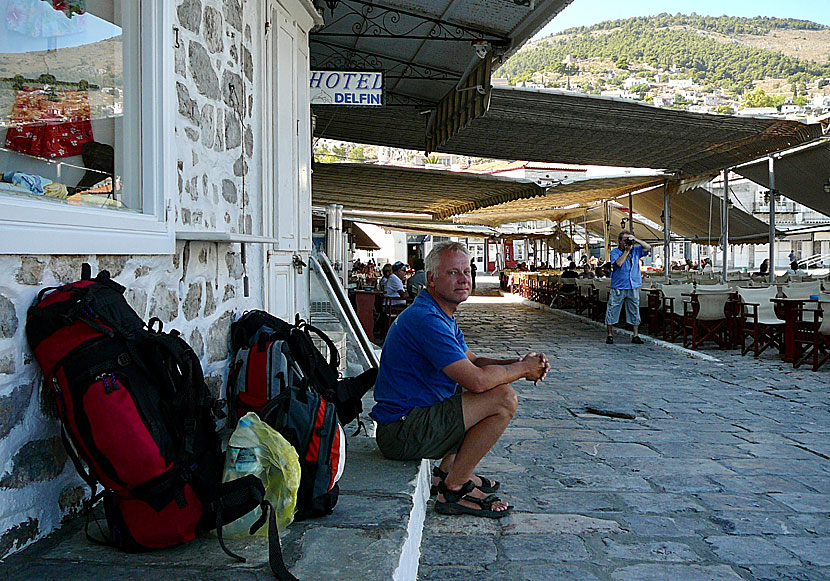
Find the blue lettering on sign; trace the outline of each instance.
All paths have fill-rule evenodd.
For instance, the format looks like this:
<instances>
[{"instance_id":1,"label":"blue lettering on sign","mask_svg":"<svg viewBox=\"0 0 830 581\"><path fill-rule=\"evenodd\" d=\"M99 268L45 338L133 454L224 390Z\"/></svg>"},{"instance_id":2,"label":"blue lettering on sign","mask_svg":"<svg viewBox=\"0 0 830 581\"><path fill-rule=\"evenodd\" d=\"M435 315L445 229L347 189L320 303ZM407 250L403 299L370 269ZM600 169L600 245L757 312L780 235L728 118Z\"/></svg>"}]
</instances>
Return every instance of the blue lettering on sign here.
<instances>
[{"instance_id":1,"label":"blue lettering on sign","mask_svg":"<svg viewBox=\"0 0 830 581\"><path fill-rule=\"evenodd\" d=\"M311 72L310 88L319 88L323 77L323 72Z\"/></svg>"},{"instance_id":2,"label":"blue lettering on sign","mask_svg":"<svg viewBox=\"0 0 830 581\"><path fill-rule=\"evenodd\" d=\"M382 105L382 100L381 95L365 93L358 94L337 92L338 93L334 93L334 103L338 104L355 105Z\"/></svg>"},{"instance_id":3,"label":"blue lettering on sign","mask_svg":"<svg viewBox=\"0 0 830 581\"><path fill-rule=\"evenodd\" d=\"M337 87L340 81L340 75L337 73L331 73L326 80L326 88L333 89Z\"/></svg>"}]
</instances>

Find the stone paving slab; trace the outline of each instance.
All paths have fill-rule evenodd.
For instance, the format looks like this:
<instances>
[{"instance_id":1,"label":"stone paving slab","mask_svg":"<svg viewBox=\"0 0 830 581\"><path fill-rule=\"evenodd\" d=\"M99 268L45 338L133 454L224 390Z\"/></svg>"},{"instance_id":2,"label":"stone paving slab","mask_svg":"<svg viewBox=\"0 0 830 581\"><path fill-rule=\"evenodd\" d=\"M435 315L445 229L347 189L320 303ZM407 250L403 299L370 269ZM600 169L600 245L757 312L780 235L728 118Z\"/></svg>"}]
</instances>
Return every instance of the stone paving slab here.
<instances>
[{"instance_id":1,"label":"stone paving slab","mask_svg":"<svg viewBox=\"0 0 830 581\"><path fill-rule=\"evenodd\" d=\"M428 511L421 546L420 579L578 580L673 580L830 579L830 371L794 370L771 354L756 360L733 351L705 350L706 359L691 357L680 348L668 349L653 341L636 347L623 337L614 345L605 345L603 329L573 316L489 296L484 300L474 297L460 307L457 318L472 351L497 357L533 350L548 353L554 369L542 384L515 383L520 407L506 435L483 460L478 471L503 481L500 495L516 506L514 514L495 522L468 516L448 517ZM634 419L606 417L586 412L586 407L632 412ZM496 295L496 289L483 287L483 294Z\"/></svg>"}]
</instances>

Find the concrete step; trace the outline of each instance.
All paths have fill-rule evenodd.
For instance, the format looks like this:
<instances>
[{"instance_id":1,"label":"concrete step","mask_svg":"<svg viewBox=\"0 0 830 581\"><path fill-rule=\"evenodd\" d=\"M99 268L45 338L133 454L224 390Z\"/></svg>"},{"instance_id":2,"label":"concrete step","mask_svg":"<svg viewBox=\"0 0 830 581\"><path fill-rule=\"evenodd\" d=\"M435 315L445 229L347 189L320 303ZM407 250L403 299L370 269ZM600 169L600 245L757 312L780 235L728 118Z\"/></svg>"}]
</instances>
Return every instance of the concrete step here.
<instances>
[{"instance_id":1,"label":"concrete step","mask_svg":"<svg viewBox=\"0 0 830 581\"><path fill-rule=\"evenodd\" d=\"M370 435L349 436L346 469L340 481L340 498L331 516L292 524L281 535L284 556L289 569L300 579L383 580L416 580L420 550L420 543L430 482L428 461L395 462L384 459L375 444L370 421L365 417ZM267 541L258 537L225 541L229 549L246 558L247 563L236 563L222 551L214 535L204 534L189 544L171 549L138 554L130 554L94 544L86 539L81 516L68 523L53 534L0 564L0 577L7 579L58 578L101 579L191 579L208 580L272 578L268 564ZM368 412L372 405L371 394L367 394L363 408ZM96 524L90 523L90 532L97 533ZM354 423L345 429L354 431Z\"/></svg>"}]
</instances>

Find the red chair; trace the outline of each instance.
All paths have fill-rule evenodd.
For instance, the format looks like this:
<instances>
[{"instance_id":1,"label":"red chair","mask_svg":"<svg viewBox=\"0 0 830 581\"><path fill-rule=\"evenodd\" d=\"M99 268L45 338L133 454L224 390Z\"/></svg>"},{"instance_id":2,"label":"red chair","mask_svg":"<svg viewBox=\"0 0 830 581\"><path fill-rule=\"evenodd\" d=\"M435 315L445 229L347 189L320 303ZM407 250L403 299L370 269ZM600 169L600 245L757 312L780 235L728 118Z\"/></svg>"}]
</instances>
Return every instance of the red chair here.
<instances>
[{"instance_id":1,"label":"red chair","mask_svg":"<svg viewBox=\"0 0 830 581\"><path fill-rule=\"evenodd\" d=\"M661 309L662 313L663 329L662 328L663 339L671 342L675 341L683 331L684 303L687 299L682 295L691 293L694 288L692 284L678 284L676 285L665 285L661 288L662 294L662 302Z\"/></svg>"},{"instance_id":2,"label":"red chair","mask_svg":"<svg viewBox=\"0 0 830 581\"><path fill-rule=\"evenodd\" d=\"M737 292L741 302L740 318L737 328L739 334L742 356L752 349L756 358L769 347L773 346L778 347L781 352L784 347L783 341L784 321L776 315L774 305L771 300L776 297L777 288L773 285L766 288L738 288ZM746 341L748 335L753 340L748 346Z\"/></svg>"},{"instance_id":3,"label":"red chair","mask_svg":"<svg viewBox=\"0 0 830 581\"><path fill-rule=\"evenodd\" d=\"M798 338L802 348L802 353L794 362L794 367L798 367L808 360L812 359L812 371L818 371L822 365L830 360L830 298L821 298L817 304L817 308L808 310L802 309L800 313L811 313L813 317L810 333Z\"/></svg>"},{"instance_id":4,"label":"red chair","mask_svg":"<svg viewBox=\"0 0 830 581\"><path fill-rule=\"evenodd\" d=\"M725 310L730 295L730 291L708 292L694 292L690 301L682 303L684 307L683 326L683 346L696 350L708 340L712 340L721 348L728 348L729 344L728 326Z\"/></svg>"}]
</instances>

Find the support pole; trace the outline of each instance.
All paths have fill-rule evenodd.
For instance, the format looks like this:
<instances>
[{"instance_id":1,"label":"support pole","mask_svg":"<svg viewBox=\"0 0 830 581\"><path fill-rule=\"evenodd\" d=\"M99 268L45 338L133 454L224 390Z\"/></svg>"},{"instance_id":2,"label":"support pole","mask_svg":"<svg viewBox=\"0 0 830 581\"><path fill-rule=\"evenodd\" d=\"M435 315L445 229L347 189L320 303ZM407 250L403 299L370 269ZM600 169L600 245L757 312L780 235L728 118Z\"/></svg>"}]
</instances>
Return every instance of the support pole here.
<instances>
[{"instance_id":1,"label":"support pole","mask_svg":"<svg viewBox=\"0 0 830 581\"><path fill-rule=\"evenodd\" d=\"M572 259L575 263L574 250L574 234L573 221L569 219L570 240L569 245L570 243L570 251Z\"/></svg>"},{"instance_id":2,"label":"support pole","mask_svg":"<svg viewBox=\"0 0 830 581\"><path fill-rule=\"evenodd\" d=\"M775 282L775 210L776 196L774 166L774 158L771 154L768 159L769 185L769 264L768 275L770 284Z\"/></svg>"},{"instance_id":3,"label":"support pole","mask_svg":"<svg viewBox=\"0 0 830 581\"><path fill-rule=\"evenodd\" d=\"M629 220L628 227L632 234L634 234L633 206L632 195L631 191L628 195Z\"/></svg>"},{"instance_id":4,"label":"support pole","mask_svg":"<svg viewBox=\"0 0 830 581\"><path fill-rule=\"evenodd\" d=\"M328 204L326 207L326 253L332 263L336 267L337 256L336 255L337 238L336 229L336 204Z\"/></svg>"},{"instance_id":5,"label":"support pole","mask_svg":"<svg viewBox=\"0 0 830 581\"><path fill-rule=\"evenodd\" d=\"M670 273L671 256L670 245L670 206L669 185L667 180L664 184L664 199L663 218L664 240L664 272L667 278Z\"/></svg>"},{"instance_id":6,"label":"support pole","mask_svg":"<svg viewBox=\"0 0 830 581\"><path fill-rule=\"evenodd\" d=\"M584 251L587 258L590 259L590 249L588 236L587 223L587 212L585 212L583 216L583 223L584 245Z\"/></svg>"},{"instance_id":7,"label":"support pole","mask_svg":"<svg viewBox=\"0 0 830 581\"><path fill-rule=\"evenodd\" d=\"M610 225L609 204L606 199L603 203L603 223L604 245L604 252L605 262L609 262L610 258Z\"/></svg>"},{"instance_id":8,"label":"support pole","mask_svg":"<svg viewBox=\"0 0 830 581\"><path fill-rule=\"evenodd\" d=\"M729 168L723 169L723 183L722 218L722 282L726 283L728 279L728 262L729 240L729 184L728 182Z\"/></svg>"}]
</instances>

